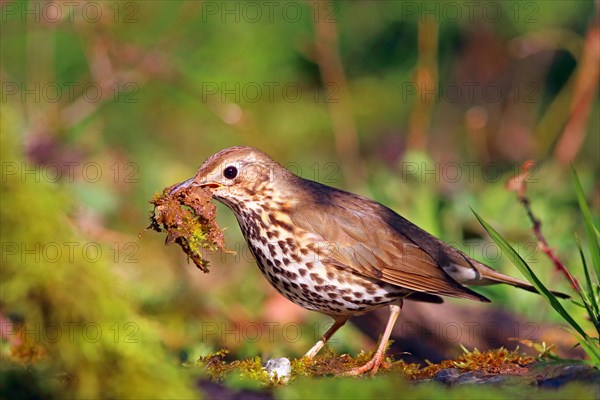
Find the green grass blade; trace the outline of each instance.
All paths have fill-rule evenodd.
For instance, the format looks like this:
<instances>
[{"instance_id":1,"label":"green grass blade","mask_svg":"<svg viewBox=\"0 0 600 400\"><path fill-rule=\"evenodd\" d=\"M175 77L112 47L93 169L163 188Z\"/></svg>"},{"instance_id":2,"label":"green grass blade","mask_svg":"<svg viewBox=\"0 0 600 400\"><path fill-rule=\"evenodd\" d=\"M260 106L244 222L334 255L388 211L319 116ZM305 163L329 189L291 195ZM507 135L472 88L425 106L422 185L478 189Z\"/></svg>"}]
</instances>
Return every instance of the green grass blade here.
<instances>
[{"instance_id":1,"label":"green grass blade","mask_svg":"<svg viewBox=\"0 0 600 400\"><path fill-rule=\"evenodd\" d=\"M596 278L600 278L600 237L596 228L593 223L591 212L589 208L579 179L576 171L572 166L573 177L573 181L578 201L584 220L584 225L588 239L593 265L595 270Z\"/></svg>"},{"instance_id":2,"label":"green grass blade","mask_svg":"<svg viewBox=\"0 0 600 400\"><path fill-rule=\"evenodd\" d=\"M497 245L501 248L503 252L520 271L525 277L550 304L566 322L570 324L586 341L589 337L576 321L572 318L559 301L555 295L551 293L539 279L528 265L522 258L502 236L498 232L473 210L472 211L476 217L487 232Z\"/></svg>"},{"instance_id":3,"label":"green grass blade","mask_svg":"<svg viewBox=\"0 0 600 400\"><path fill-rule=\"evenodd\" d=\"M592 341L587 341L580 338L576 337L579 343L586 353L590 358L590 363L597 367L600 366L600 348L597 344Z\"/></svg>"},{"instance_id":4,"label":"green grass blade","mask_svg":"<svg viewBox=\"0 0 600 400\"><path fill-rule=\"evenodd\" d=\"M598 331L600 336L600 323L598 319L600 315L600 307L598 303L598 298L595 293L594 289L595 287L590 276L589 269L577 234L575 237L577 246L582 262L586 284L586 290L582 289L580 293L586 309L592 322Z\"/></svg>"}]
</instances>

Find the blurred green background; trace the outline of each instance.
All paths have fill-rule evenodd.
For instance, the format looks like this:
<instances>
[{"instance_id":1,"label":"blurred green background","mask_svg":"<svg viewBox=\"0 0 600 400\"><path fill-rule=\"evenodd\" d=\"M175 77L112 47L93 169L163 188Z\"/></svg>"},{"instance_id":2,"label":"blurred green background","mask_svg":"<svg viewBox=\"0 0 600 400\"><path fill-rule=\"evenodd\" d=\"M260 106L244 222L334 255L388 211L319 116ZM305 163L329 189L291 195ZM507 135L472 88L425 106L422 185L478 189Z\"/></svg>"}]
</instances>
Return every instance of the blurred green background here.
<instances>
[{"instance_id":1,"label":"blurred green background","mask_svg":"<svg viewBox=\"0 0 600 400\"><path fill-rule=\"evenodd\" d=\"M20 367L25 364L40 386L30 386L31 393L69 393L74 397L191 396L193 383L178 365L226 346L232 358L303 355L331 321L287 302L261 277L242 238L233 214L219 204L218 222L226 229L227 246L238 254L211 254L211 274L205 275L188 263L179 248L163 246L164 236L143 230L148 225L149 199L164 187L191 177L208 156L230 145L259 147L298 175L375 198L427 230L505 273L520 276L490 245L468 207L475 209L503 233L554 289L569 291L569 287L536 246L526 214L504 182L522 173L521 163L532 158L537 164L527 178L531 200L551 246L575 275L581 274L573 234L583 230L570 180L570 163L577 168L595 216L600 208L598 78L599 48L598 1L429 2L409 1L304 2L126 1L35 2L1 1L2 264L1 302L3 383L19 391ZM507 286L479 290L495 302L486 309L501 308L517 315L521 323L552 324L558 321L539 298ZM374 344L356 328L348 325L335 336L334 351L354 354ZM567 350L573 343L560 329L558 334L539 333L536 339L562 342ZM139 380L137 391L132 391L129 376ZM459 338L448 354L459 354ZM449 300L449 305L475 306ZM50 333L48 323L60 327Z\"/></svg>"}]
</instances>

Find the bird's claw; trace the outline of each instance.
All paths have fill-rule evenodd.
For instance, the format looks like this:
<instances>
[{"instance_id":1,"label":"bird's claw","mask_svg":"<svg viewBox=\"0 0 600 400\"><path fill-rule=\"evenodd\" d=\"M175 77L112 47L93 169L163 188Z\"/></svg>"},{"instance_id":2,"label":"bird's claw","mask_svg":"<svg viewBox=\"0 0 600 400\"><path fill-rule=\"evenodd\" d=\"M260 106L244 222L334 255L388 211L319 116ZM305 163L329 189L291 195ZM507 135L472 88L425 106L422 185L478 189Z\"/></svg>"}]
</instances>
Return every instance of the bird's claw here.
<instances>
[{"instance_id":1,"label":"bird's claw","mask_svg":"<svg viewBox=\"0 0 600 400\"><path fill-rule=\"evenodd\" d=\"M383 364L385 369L388 365L384 360L386 354L377 352L370 361L363 365L341 373L336 376L356 376L361 375L368 372L370 376L374 376Z\"/></svg>"}]
</instances>

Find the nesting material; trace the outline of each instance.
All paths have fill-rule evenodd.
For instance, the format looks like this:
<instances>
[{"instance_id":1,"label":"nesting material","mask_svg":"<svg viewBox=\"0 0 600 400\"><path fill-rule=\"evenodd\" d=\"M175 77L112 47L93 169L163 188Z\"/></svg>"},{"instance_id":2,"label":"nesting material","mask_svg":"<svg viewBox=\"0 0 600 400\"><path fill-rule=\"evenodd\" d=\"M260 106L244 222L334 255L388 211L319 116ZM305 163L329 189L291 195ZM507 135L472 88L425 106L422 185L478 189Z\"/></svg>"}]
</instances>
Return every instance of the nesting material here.
<instances>
[{"instance_id":1,"label":"nesting material","mask_svg":"<svg viewBox=\"0 0 600 400\"><path fill-rule=\"evenodd\" d=\"M203 251L225 250L224 236L222 230L215 221L216 213L216 207L211 201L211 194L209 190L200 187L184 188L171 193L173 186L164 189L162 193L157 193L150 202L155 207L150 213L150 224L149 228L158 232L167 232L165 244L169 245L176 242L199 269L206 273L209 272L208 266L209 262L204 258Z\"/></svg>"}]
</instances>

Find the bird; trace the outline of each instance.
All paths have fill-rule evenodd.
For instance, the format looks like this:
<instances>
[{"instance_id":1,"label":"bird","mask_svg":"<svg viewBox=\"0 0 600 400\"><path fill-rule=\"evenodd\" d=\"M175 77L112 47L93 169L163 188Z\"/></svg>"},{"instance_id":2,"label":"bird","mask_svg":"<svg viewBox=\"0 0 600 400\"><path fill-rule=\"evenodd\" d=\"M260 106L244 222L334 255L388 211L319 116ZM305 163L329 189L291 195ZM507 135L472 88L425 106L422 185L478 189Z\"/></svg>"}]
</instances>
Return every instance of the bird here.
<instances>
[{"instance_id":1,"label":"bird","mask_svg":"<svg viewBox=\"0 0 600 400\"><path fill-rule=\"evenodd\" d=\"M227 206L234 214L249 248L262 274L281 295L301 307L330 316L334 322L321 338L304 356L313 359L333 334L345 324L349 317L360 315L385 306L390 308L389 318L376 350L369 362L341 374L352 376L368 373L374 375L383 363L390 335L406 299L436 303L443 303L443 296L485 302L489 299L467 287L503 283L537 293L535 288L525 281L505 275L474 259L415 225L391 209L371 199L297 176L260 150L246 146L236 146L222 150L211 156L202 164L195 176L173 187L171 194L183 189L204 188L210 190L213 198ZM570 296L556 292L564 299Z\"/></svg>"}]
</instances>

